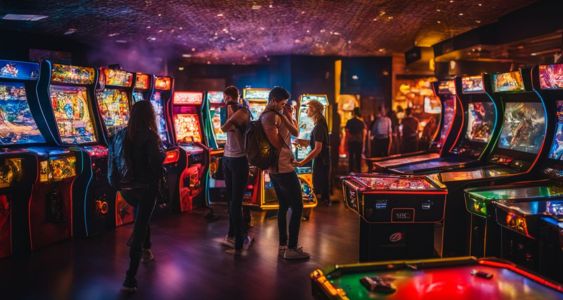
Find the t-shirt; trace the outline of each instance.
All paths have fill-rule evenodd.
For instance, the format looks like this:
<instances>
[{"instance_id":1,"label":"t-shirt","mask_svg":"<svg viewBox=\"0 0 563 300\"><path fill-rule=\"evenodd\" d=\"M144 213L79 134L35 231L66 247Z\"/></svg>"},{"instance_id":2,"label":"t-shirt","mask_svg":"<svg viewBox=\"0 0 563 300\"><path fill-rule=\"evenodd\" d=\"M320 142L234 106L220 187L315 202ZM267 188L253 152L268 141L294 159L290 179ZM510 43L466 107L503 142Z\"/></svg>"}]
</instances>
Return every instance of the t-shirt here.
<instances>
[{"instance_id":1,"label":"t-shirt","mask_svg":"<svg viewBox=\"0 0 563 300\"><path fill-rule=\"evenodd\" d=\"M321 163L324 165L328 165L330 162L329 150L328 147L329 139L328 126L325 119L323 117L314 127L311 133L310 142L310 146L313 150L315 146L315 142L322 142L322 149L319 155L313 159L313 165Z\"/></svg>"},{"instance_id":2,"label":"t-shirt","mask_svg":"<svg viewBox=\"0 0 563 300\"><path fill-rule=\"evenodd\" d=\"M365 128L365 123L357 118L353 118L349 120L348 120L346 124L346 128L348 131L349 136L348 138L348 142L362 142L363 136L363 132Z\"/></svg>"},{"instance_id":3,"label":"t-shirt","mask_svg":"<svg viewBox=\"0 0 563 300\"><path fill-rule=\"evenodd\" d=\"M378 117L374 122L371 129L373 137L377 139L382 139L389 138L389 132L391 132L392 128L392 123L390 118L386 117Z\"/></svg>"},{"instance_id":4,"label":"t-shirt","mask_svg":"<svg viewBox=\"0 0 563 300\"><path fill-rule=\"evenodd\" d=\"M402 133L403 131L403 137L409 138L413 138L417 136L417 133L419 122L416 118L407 116L402 121L403 128Z\"/></svg>"}]
</instances>

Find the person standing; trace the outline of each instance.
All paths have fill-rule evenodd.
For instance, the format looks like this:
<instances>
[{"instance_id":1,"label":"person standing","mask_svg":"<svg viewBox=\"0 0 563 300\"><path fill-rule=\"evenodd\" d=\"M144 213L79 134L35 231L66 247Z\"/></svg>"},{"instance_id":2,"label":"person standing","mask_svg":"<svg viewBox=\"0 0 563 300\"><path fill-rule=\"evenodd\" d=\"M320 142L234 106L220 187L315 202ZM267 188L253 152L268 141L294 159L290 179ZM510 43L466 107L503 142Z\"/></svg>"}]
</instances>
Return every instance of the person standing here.
<instances>
[{"instance_id":1,"label":"person standing","mask_svg":"<svg viewBox=\"0 0 563 300\"><path fill-rule=\"evenodd\" d=\"M419 123L418 119L412 116L412 110L410 107L405 110L406 115L403 119L401 125L402 123L402 133L403 139L402 143L403 147L403 153L417 152L418 148L418 129Z\"/></svg>"},{"instance_id":2,"label":"person standing","mask_svg":"<svg viewBox=\"0 0 563 300\"><path fill-rule=\"evenodd\" d=\"M366 130L365 125L362 119L360 118L361 114L360 110L357 106L353 111L353 118L347 121L346 126L346 144L348 149L349 165L349 172L361 172L361 155L365 149L364 140L365 142Z\"/></svg>"},{"instance_id":3,"label":"person standing","mask_svg":"<svg viewBox=\"0 0 563 300\"><path fill-rule=\"evenodd\" d=\"M371 157L381 157L388 156L390 149L392 141L392 122L390 118L386 114L384 106L379 106L378 110L378 114L370 129L371 150Z\"/></svg>"},{"instance_id":4,"label":"person standing","mask_svg":"<svg viewBox=\"0 0 563 300\"><path fill-rule=\"evenodd\" d=\"M290 135L297 136L299 132L297 123L293 116L293 107L287 103L291 95L283 88L279 87L275 87L269 92L268 103L260 118L263 129L270 143L277 151L279 155L277 163L272 166L268 169L269 175L273 184L279 203L278 215L279 245L278 256L288 260L307 259L311 256L298 246L298 239L303 209L303 205L300 182L293 166L294 157L290 145ZM287 218L288 209L291 209L291 216L289 224L289 233L288 235Z\"/></svg>"},{"instance_id":5,"label":"person standing","mask_svg":"<svg viewBox=\"0 0 563 300\"><path fill-rule=\"evenodd\" d=\"M324 106L319 101L313 100L309 102L308 101L307 116L312 119L315 125L311 133L310 142L311 151L309 153L302 161L294 163L296 166L301 167L312 161L312 168L313 186L316 194L320 194L320 202L331 205L329 196L330 176L330 157L328 145L329 140L328 133L328 126L325 118L323 115Z\"/></svg>"},{"instance_id":6,"label":"person standing","mask_svg":"<svg viewBox=\"0 0 563 300\"><path fill-rule=\"evenodd\" d=\"M127 127L117 132L112 139L109 148L108 171L108 179L112 185L117 187L125 200L135 208L135 221L132 235L130 239L129 250L130 261L123 286L123 290L129 292L135 292L137 288L136 276L140 262L149 262L155 259L151 250L150 229L150 221L157 200L158 184L164 173L163 164L165 156L157 129L154 110L150 102L145 100L137 102L133 105Z\"/></svg>"},{"instance_id":7,"label":"person standing","mask_svg":"<svg viewBox=\"0 0 563 300\"><path fill-rule=\"evenodd\" d=\"M245 222L243 222L243 212L242 205L244 193L248 182L248 177L249 167L244 146L244 131L250 121L250 111L238 103L239 95L238 89L234 86L229 86L224 91L224 102L226 106L227 114L227 119L220 129L227 134L227 139L224 149L223 164L223 170L225 178L226 192L227 202L229 206L229 233L225 240L225 244L234 248L226 251L227 253L238 255L242 253L243 247L248 248L251 244L253 240L248 234L248 229Z\"/></svg>"}]
</instances>

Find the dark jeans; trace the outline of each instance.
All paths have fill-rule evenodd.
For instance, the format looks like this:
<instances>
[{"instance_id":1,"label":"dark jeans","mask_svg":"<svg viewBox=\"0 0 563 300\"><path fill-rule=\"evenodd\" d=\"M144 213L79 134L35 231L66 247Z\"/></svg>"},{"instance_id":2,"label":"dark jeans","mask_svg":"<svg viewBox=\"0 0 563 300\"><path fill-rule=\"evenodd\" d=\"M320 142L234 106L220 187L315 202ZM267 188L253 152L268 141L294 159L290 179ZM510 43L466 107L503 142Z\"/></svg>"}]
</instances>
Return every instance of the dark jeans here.
<instances>
[{"instance_id":1,"label":"dark jeans","mask_svg":"<svg viewBox=\"0 0 563 300\"><path fill-rule=\"evenodd\" d=\"M150 221L156 203L157 187L127 190L122 190L120 191L124 199L135 208L135 220L130 248L130 262L127 274L127 278L135 278L142 255L142 248L149 249L151 248L150 234Z\"/></svg>"},{"instance_id":2,"label":"dark jeans","mask_svg":"<svg viewBox=\"0 0 563 300\"><path fill-rule=\"evenodd\" d=\"M361 162L362 146L362 142L349 142L348 145L349 167L349 171L352 172L361 172Z\"/></svg>"},{"instance_id":3,"label":"dark jeans","mask_svg":"<svg viewBox=\"0 0 563 300\"><path fill-rule=\"evenodd\" d=\"M379 139L375 138L372 142L372 151L371 156L374 157L382 157L387 156L389 155L388 151L389 147L389 138Z\"/></svg>"},{"instance_id":4,"label":"dark jeans","mask_svg":"<svg viewBox=\"0 0 563 300\"><path fill-rule=\"evenodd\" d=\"M279 242L280 246L287 246L292 249L297 247L303 207L301 190L301 186L296 172L289 172L291 173L271 174L270 175L279 203L278 218ZM290 207L292 211L289 226L289 244L288 241L287 212Z\"/></svg>"},{"instance_id":5,"label":"dark jeans","mask_svg":"<svg viewBox=\"0 0 563 300\"><path fill-rule=\"evenodd\" d=\"M321 162L313 161L313 171L312 173L313 185L315 193L321 195L320 201L330 202L329 196L330 192L330 164L324 164Z\"/></svg>"},{"instance_id":6,"label":"dark jeans","mask_svg":"<svg viewBox=\"0 0 563 300\"><path fill-rule=\"evenodd\" d=\"M229 204L229 235L235 237L235 249L242 249L245 236L246 236L248 229L245 222L243 222L243 216L242 205L244 193L248 182L249 165L246 157L235 158L227 157L223 157L223 169L225 177L226 191L226 197Z\"/></svg>"}]
</instances>

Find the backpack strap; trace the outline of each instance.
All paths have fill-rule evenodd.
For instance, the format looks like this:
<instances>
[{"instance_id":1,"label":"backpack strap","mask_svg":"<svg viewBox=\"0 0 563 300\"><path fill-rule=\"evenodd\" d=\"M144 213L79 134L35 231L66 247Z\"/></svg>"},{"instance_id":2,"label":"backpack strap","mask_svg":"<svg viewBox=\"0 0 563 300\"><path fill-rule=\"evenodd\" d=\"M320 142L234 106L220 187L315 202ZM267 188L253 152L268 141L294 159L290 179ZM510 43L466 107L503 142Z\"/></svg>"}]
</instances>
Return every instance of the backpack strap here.
<instances>
[{"instance_id":1,"label":"backpack strap","mask_svg":"<svg viewBox=\"0 0 563 300\"><path fill-rule=\"evenodd\" d=\"M279 118L283 117L283 114L275 110L267 109L269 110L264 110L261 114L259 118L260 122L261 122L262 115L268 112L273 112L279 116L281 117ZM291 149L291 147L287 144L283 138L281 138L281 140L284 146L285 146L289 149ZM279 133L278 134L279 136Z\"/></svg>"}]
</instances>

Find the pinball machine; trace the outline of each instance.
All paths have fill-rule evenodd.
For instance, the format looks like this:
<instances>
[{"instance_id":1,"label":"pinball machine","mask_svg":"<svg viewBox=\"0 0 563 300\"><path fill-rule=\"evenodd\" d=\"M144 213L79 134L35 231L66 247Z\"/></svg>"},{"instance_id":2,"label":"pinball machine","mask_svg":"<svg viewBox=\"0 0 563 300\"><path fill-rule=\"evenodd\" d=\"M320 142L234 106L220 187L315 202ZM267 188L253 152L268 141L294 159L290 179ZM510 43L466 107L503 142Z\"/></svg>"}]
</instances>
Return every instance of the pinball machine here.
<instances>
[{"instance_id":1,"label":"pinball machine","mask_svg":"<svg viewBox=\"0 0 563 300\"><path fill-rule=\"evenodd\" d=\"M440 124L440 129L435 139L431 144L430 148L424 151L394 155L382 158L368 158L366 161L370 167L370 171L382 171L387 169L409 164L424 162L440 158L445 151L450 148L456 138L461 126L462 113L460 108L461 104L459 99L456 95L456 85L454 80L448 80L446 81L440 81L432 83L434 91L440 100L442 105L442 112Z\"/></svg>"},{"instance_id":2,"label":"pinball machine","mask_svg":"<svg viewBox=\"0 0 563 300\"><path fill-rule=\"evenodd\" d=\"M117 217L126 219L127 215L116 215L113 209L116 197L116 190L111 187L107 181L108 149L103 144L102 129L96 119L97 107L94 106L96 94L95 87L98 77L98 72L93 68L58 64L54 64L46 60L41 63L41 73L38 90L42 110L57 145L66 147L81 152L76 163L80 175L76 179L73 185L72 201L74 226L74 234L79 237L90 236L111 230L115 227ZM124 214L131 213L125 210Z\"/></svg>"},{"instance_id":3,"label":"pinball machine","mask_svg":"<svg viewBox=\"0 0 563 300\"><path fill-rule=\"evenodd\" d=\"M204 145L204 139L201 118L201 107L203 103L203 93L199 92L179 91L175 91L169 105L172 122L174 130L173 134L176 144L185 152L187 167L182 170L178 180L179 197L174 207L181 212L191 211L195 202L200 198L204 196L204 183L208 161L209 153L208 147Z\"/></svg>"},{"instance_id":4,"label":"pinball machine","mask_svg":"<svg viewBox=\"0 0 563 300\"><path fill-rule=\"evenodd\" d=\"M562 221L563 211L563 162L563 64L535 66L532 70L533 89L544 99L548 109L549 128L547 134L546 147L543 151L540 167L532 180L494 187L465 189L466 208L471 215L470 250L472 255L481 256L497 255L561 281L563 277L563 257L562 253L563 239Z\"/></svg>"},{"instance_id":5,"label":"pinball machine","mask_svg":"<svg viewBox=\"0 0 563 300\"><path fill-rule=\"evenodd\" d=\"M78 152L55 146L53 137L42 116L36 91L39 75L39 63L0 60L0 257L5 257L13 254L20 255L72 237L73 232L72 203L72 186L77 174L76 164Z\"/></svg>"},{"instance_id":6,"label":"pinball machine","mask_svg":"<svg viewBox=\"0 0 563 300\"><path fill-rule=\"evenodd\" d=\"M456 78L457 94L460 100L460 104L458 108L461 112L462 121L461 127L451 148L443 152L441 157L436 159L393 167L388 169L391 173L406 174L422 174L471 167L482 163L489 153L497 138L500 130L500 122L496 121L502 119L500 105L491 95L489 77L486 73L481 75L460 77Z\"/></svg>"},{"instance_id":7,"label":"pinball machine","mask_svg":"<svg viewBox=\"0 0 563 300\"><path fill-rule=\"evenodd\" d=\"M227 134L221 130L222 125L221 114L221 110L223 106L223 91L207 91L204 102L202 106L202 115L203 129L205 133L205 138L206 144L209 149L209 166L206 173L205 195L208 207L215 203L226 201L225 194L226 191L224 178L222 176L222 170L218 170L223 166L220 162L224 153L224 146L227 140Z\"/></svg>"},{"instance_id":8,"label":"pinball machine","mask_svg":"<svg viewBox=\"0 0 563 300\"><path fill-rule=\"evenodd\" d=\"M97 108L97 113L93 115L97 119L101 133L103 144L108 147L112 136L119 130L127 126L130 114L130 105L132 101L133 93L133 87L134 73L103 67L99 69L98 85L96 87L95 96L93 105ZM126 202L119 192L117 192L114 200L108 202L108 208L110 212L114 212L116 226L120 226L134 222L134 208Z\"/></svg>"},{"instance_id":9,"label":"pinball machine","mask_svg":"<svg viewBox=\"0 0 563 300\"><path fill-rule=\"evenodd\" d=\"M534 170L544 144L546 135L546 113L543 100L530 90L530 74L525 70L519 70L514 72L493 74L492 81L494 96L503 105L504 111L500 136L486 162L483 166L453 171L438 172L427 175L423 180L441 185L446 192L446 209L443 227L443 235L442 252L444 256L463 255L468 252L469 232L468 234L469 217L465 210L463 188L500 184L520 179L524 179ZM375 207L379 198L386 199L393 202L395 192L390 189L388 193L381 191L379 196L369 202ZM423 197L419 197L414 193L411 205L422 205ZM371 176L376 178L380 176L376 174ZM425 193L431 190L423 189ZM349 197L347 191L344 197Z\"/></svg>"}]
</instances>

